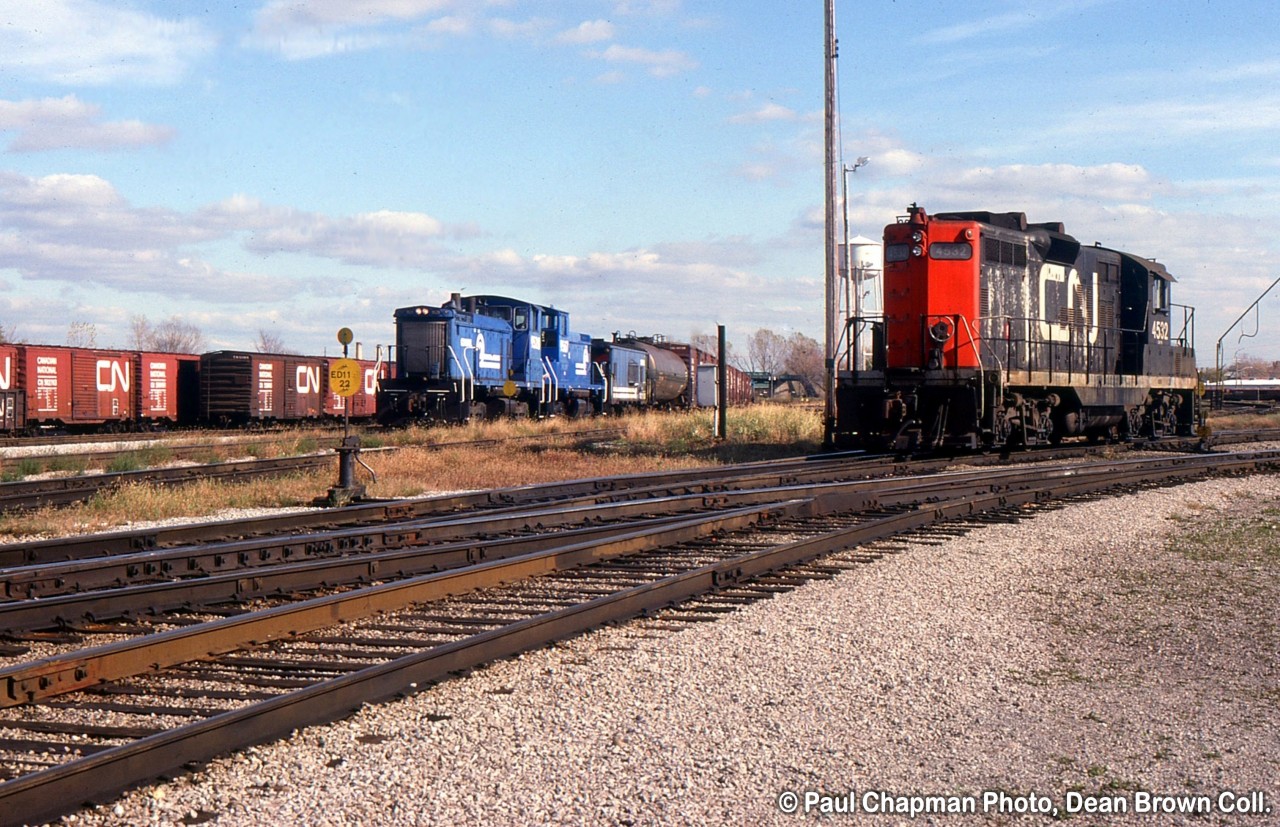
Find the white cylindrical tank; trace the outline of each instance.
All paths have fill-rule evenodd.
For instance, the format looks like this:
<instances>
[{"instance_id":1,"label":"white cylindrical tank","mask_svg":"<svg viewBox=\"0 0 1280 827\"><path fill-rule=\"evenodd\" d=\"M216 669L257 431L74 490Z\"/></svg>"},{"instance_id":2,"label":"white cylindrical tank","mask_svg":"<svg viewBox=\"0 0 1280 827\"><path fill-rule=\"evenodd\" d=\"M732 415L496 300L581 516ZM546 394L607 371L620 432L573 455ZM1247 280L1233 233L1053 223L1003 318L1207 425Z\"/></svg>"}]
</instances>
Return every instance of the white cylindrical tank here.
<instances>
[{"instance_id":1,"label":"white cylindrical tank","mask_svg":"<svg viewBox=\"0 0 1280 827\"><path fill-rule=\"evenodd\" d=\"M881 275L883 267L883 253L881 243L863 236L858 236L850 240L849 247L851 266L861 279L875 278Z\"/></svg>"}]
</instances>

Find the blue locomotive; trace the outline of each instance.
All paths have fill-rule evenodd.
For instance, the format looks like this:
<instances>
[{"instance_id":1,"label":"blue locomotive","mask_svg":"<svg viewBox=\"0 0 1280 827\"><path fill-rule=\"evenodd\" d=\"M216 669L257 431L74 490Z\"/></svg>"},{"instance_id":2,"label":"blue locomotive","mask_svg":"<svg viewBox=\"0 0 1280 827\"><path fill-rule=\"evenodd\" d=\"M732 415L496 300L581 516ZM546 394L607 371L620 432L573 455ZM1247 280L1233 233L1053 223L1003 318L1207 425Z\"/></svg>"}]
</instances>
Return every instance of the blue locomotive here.
<instances>
[{"instance_id":1,"label":"blue locomotive","mask_svg":"<svg viewBox=\"0 0 1280 827\"><path fill-rule=\"evenodd\" d=\"M442 307L418 306L397 309L394 314L396 326L395 378L384 381L379 395L379 418L386 423L420 419L454 421L505 416L583 416L602 409L605 379L591 359L591 337L570 329L568 312L505 297L484 295L463 298L456 293Z\"/></svg>"}]
</instances>

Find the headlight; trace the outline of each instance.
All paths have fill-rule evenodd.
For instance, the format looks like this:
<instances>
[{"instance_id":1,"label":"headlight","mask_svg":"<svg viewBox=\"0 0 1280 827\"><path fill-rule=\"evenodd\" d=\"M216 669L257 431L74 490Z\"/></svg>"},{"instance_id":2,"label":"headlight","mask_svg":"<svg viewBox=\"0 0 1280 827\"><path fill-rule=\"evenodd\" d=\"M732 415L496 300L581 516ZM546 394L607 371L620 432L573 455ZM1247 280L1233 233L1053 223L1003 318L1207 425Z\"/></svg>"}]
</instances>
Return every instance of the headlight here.
<instances>
[{"instance_id":1,"label":"headlight","mask_svg":"<svg viewBox=\"0 0 1280 827\"><path fill-rule=\"evenodd\" d=\"M913 256L923 256L924 252L924 248L920 244L916 244L911 247L911 252Z\"/></svg>"},{"instance_id":2,"label":"headlight","mask_svg":"<svg viewBox=\"0 0 1280 827\"><path fill-rule=\"evenodd\" d=\"M925 237L922 231L917 230L912 233L912 241L918 243L923 242Z\"/></svg>"}]
</instances>

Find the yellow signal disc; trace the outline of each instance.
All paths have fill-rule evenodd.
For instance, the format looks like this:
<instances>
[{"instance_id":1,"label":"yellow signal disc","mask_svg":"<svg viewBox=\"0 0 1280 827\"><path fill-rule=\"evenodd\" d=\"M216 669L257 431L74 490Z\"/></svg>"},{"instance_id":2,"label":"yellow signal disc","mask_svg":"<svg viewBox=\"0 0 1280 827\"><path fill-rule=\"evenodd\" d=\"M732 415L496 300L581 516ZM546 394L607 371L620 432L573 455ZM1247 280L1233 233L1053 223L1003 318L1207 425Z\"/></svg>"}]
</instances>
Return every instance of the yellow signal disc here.
<instances>
[{"instance_id":1,"label":"yellow signal disc","mask_svg":"<svg viewBox=\"0 0 1280 827\"><path fill-rule=\"evenodd\" d=\"M361 380L361 368L357 361L350 359L339 359L330 363L329 372L329 386L332 392L341 397L347 398L353 396L360 390Z\"/></svg>"}]
</instances>

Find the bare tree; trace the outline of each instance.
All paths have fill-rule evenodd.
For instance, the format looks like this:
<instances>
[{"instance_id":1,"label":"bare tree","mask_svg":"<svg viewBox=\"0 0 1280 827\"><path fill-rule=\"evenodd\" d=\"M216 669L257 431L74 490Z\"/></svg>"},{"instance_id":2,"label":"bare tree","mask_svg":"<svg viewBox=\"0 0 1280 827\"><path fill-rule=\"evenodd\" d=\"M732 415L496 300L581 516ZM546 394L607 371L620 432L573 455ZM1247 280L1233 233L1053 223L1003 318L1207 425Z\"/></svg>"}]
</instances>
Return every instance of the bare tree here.
<instances>
[{"instance_id":1,"label":"bare tree","mask_svg":"<svg viewBox=\"0 0 1280 827\"><path fill-rule=\"evenodd\" d=\"M158 351L177 353L200 353L204 348L204 336L201 330L193 324L185 321L176 316L172 316L156 325L151 338L151 346Z\"/></svg>"},{"instance_id":2,"label":"bare tree","mask_svg":"<svg viewBox=\"0 0 1280 827\"><path fill-rule=\"evenodd\" d=\"M748 371L776 375L782 372L790 350L789 342L772 330L761 328L748 339L747 358L743 368Z\"/></svg>"},{"instance_id":3,"label":"bare tree","mask_svg":"<svg viewBox=\"0 0 1280 827\"><path fill-rule=\"evenodd\" d=\"M16 326L9 324L0 324L0 343L16 343L20 341L16 334Z\"/></svg>"},{"instance_id":4,"label":"bare tree","mask_svg":"<svg viewBox=\"0 0 1280 827\"><path fill-rule=\"evenodd\" d=\"M695 347L713 356L717 356L719 347L718 336L713 334L693 333L690 337L690 344ZM732 344L726 341L726 361L732 365L735 361Z\"/></svg>"},{"instance_id":5,"label":"bare tree","mask_svg":"<svg viewBox=\"0 0 1280 827\"><path fill-rule=\"evenodd\" d=\"M826 376L823 349L818 341L797 331L786 340L787 352L783 366L787 373L803 377L816 391L826 387Z\"/></svg>"},{"instance_id":6,"label":"bare tree","mask_svg":"<svg viewBox=\"0 0 1280 827\"><path fill-rule=\"evenodd\" d=\"M260 329L255 344L256 350L261 353L288 353L282 336L277 333L264 329Z\"/></svg>"},{"instance_id":7,"label":"bare tree","mask_svg":"<svg viewBox=\"0 0 1280 827\"><path fill-rule=\"evenodd\" d=\"M132 344L135 349L179 353L200 353L204 347L204 334L199 328L175 315L153 326L145 315L135 315L130 319Z\"/></svg>"},{"instance_id":8,"label":"bare tree","mask_svg":"<svg viewBox=\"0 0 1280 827\"><path fill-rule=\"evenodd\" d=\"M74 347L91 348L96 347L96 325L83 321L74 321L69 324L66 340L66 345Z\"/></svg>"},{"instance_id":9,"label":"bare tree","mask_svg":"<svg viewBox=\"0 0 1280 827\"><path fill-rule=\"evenodd\" d=\"M130 342L132 347L137 350L144 350L151 349L152 327L146 316L141 314L137 314L130 317Z\"/></svg>"}]
</instances>

